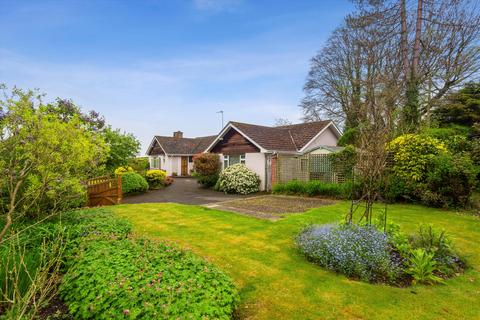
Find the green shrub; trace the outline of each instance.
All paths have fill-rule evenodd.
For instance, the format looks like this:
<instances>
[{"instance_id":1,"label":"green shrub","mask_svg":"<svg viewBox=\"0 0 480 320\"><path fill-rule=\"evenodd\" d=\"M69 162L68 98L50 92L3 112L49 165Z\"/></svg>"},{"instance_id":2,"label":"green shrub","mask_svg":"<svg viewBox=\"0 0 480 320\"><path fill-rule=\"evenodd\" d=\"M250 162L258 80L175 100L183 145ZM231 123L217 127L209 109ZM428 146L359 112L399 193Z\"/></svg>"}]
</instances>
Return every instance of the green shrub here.
<instances>
[{"instance_id":1,"label":"green shrub","mask_svg":"<svg viewBox=\"0 0 480 320\"><path fill-rule=\"evenodd\" d=\"M190 253L179 250L167 244L140 240L136 241L125 239L115 241L99 240L82 247L74 264L64 276L60 289L60 293L70 312L77 319L120 319L125 317L135 319L230 319L238 299L237 292L230 278L216 268Z\"/></svg>"},{"instance_id":2,"label":"green shrub","mask_svg":"<svg viewBox=\"0 0 480 320\"><path fill-rule=\"evenodd\" d=\"M194 172L194 177L196 177L198 183L204 186L209 188L215 186L218 180L221 166L220 159L218 154L208 153L203 153L194 156L193 160L194 164L193 166Z\"/></svg>"},{"instance_id":3,"label":"green shrub","mask_svg":"<svg viewBox=\"0 0 480 320\"><path fill-rule=\"evenodd\" d=\"M165 183L167 176L166 172L164 170L152 169L154 170L150 170L146 171L146 173L145 177L148 183L150 189L151 188L159 188L166 185Z\"/></svg>"},{"instance_id":4,"label":"green shrub","mask_svg":"<svg viewBox=\"0 0 480 320\"><path fill-rule=\"evenodd\" d=\"M465 152L466 144L474 145L463 136L458 135L448 136L450 130L438 129L435 134L447 142L444 143L430 136L409 134L398 137L389 144L389 148L393 156L393 164L389 174L389 182L383 190L383 194L386 199L393 201L401 199L421 202L429 206L452 207L464 207L469 203L469 199L477 184L478 169L471 160L471 152ZM455 152L450 153L447 149L446 144Z\"/></svg>"},{"instance_id":5,"label":"green shrub","mask_svg":"<svg viewBox=\"0 0 480 320\"><path fill-rule=\"evenodd\" d=\"M260 179L258 175L249 169L243 164L238 163L228 167L222 171L217 182L216 190L217 189L226 193L247 194L252 193L260 191L259 190Z\"/></svg>"},{"instance_id":6,"label":"green shrub","mask_svg":"<svg viewBox=\"0 0 480 320\"><path fill-rule=\"evenodd\" d=\"M129 172L121 174L122 184L122 191L124 194L139 193L146 192L148 189L148 184L146 180L142 176L137 173L133 172Z\"/></svg>"},{"instance_id":7,"label":"green shrub","mask_svg":"<svg viewBox=\"0 0 480 320\"><path fill-rule=\"evenodd\" d=\"M130 172L135 172L133 168L129 166L121 166L114 170L115 175L119 175Z\"/></svg>"},{"instance_id":8,"label":"green shrub","mask_svg":"<svg viewBox=\"0 0 480 320\"><path fill-rule=\"evenodd\" d=\"M197 182L205 187L210 188L215 186L218 180L219 176L219 174L206 175L202 175L195 172L194 171L193 175L197 180Z\"/></svg>"},{"instance_id":9,"label":"green shrub","mask_svg":"<svg viewBox=\"0 0 480 320\"><path fill-rule=\"evenodd\" d=\"M350 128L346 130L345 130L338 142L339 147L340 146L344 146L351 145L355 144L355 139L358 135L358 129L356 128Z\"/></svg>"},{"instance_id":10,"label":"green shrub","mask_svg":"<svg viewBox=\"0 0 480 320\"><path fill-rule=\"evenodd\" d=\"M279 183L275 184L272 188L272 192L274 193L283 194L305 194L305 182L303 182L296 180L291 180L291 181L284 183Z\"/></svg>"},{"instance_id":11,"label":"green shrub","mask_svg":"<svg viewBox=\"0 0 480 320\"><path fill-rule=\"evenodd\" d=\"M328 183L314 180L306 182L295 180L293 180L286 183L280 184L275 184L272 188L272 192L278 194L304 195L313 196L325 196L337 198L342 199L347 199L351 197L352 191L352 183L348 182L339 184L333 183Z\"/></svg>"},{"instance_id":12,"label":"green shrub","mask_svg":"<svg viewBox=\"0 0 480 320\"><path fill-rule=\"evenodd\" d=\"M409 200L413 200L411 196L411 192L408 188L406 183L402 180L396 178L394 174L389 174L387 181L388 181L380 191L384 199L389 202L395 202Z\"/></svg>"},{"instance_id":13,"label":"green shrub","mask_svg":"<svg viewBox=\"0 0 480 320\"><path fill-rule=\"evenodd\" d=\"M137 157L128 161L128 166L132 167L133 170L141 174L145 172L149 169L150 166L148 157Z\"/></svg>"},{"instance_id":14,"label":"green shrub","mask_svg":"<svg viewBox=\"0 0 480 320\"><path fill-rule=\"evenodd\" d=\"M464 155L439 155L434 160L432 166L427 174L424 189L420 196L423 203L433 206L448 207L464 207L468 204L470 196L475 189L476 182L477 170L468 156Z\"/></svg>"},{"instance_id":15,"label":"green shrub","mask_svg":"<svg viewBox=\"0 0 480 320\"><path fill-rule=\"evenodd\" d=\"M432 164L437 155L444 154L448 152L444 144L440 141L432 137L413 134L406 134L398 137L389 143L388 149L393 154L393 172L397 178L401 179L407 184L414 185L423 181L426 177L428 169Z\"/></svg>"},{"instance_id":16,"label":"green shrub","mask_svg":"<svg viewBox=\"0 0 480 320\"><path fill-rule=\"evenodd\" d=\"M356 161L356 151L354 145L347 145L342 151L329 154L328 157L331 160L333 171L342 175L347 179L351 179L353 174L354 168Z\"/></svg>"}]
</instances>

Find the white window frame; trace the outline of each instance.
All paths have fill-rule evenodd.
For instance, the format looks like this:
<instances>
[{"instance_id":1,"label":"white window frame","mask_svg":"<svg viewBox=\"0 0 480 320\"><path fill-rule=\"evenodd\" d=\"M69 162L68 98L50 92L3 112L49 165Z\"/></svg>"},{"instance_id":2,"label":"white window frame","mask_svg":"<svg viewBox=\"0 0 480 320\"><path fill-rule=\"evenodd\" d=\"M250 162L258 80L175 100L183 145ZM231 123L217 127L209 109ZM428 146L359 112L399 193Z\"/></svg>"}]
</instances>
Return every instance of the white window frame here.
<instances>
[{"instance_id":1,"label":"white window frame","mask_svg":"<svg viewBox=\"0 0 480 320\"><path fill-rule=\"evenodd\" d=\"M157 157L152 157L152 161L151 166L153 169L160 169L160 157L156 156Z\"/></svg>"},{"instance_id":2,"label":"white window frame","mask_svg":"<svg viewBox=\"0 0 480 320\"><path fill-rule=\"evenodd\" d=\"M229 165L229 155L223 155L223 169L227 168Z\"/></svg>"},{"instance_id":3,"label":"white window frame","mask_svg":"<svg viewBox=\"0 0 480 320\"><path fill-rule=\"evenodd\" d=\"M224 169L230 166L230 156L228 155L223 155L223 169ZM246 162L246 158L245 154L240 154L239 157L239 163L244 164L245 166Z\"/></svg>"}]
</instances>

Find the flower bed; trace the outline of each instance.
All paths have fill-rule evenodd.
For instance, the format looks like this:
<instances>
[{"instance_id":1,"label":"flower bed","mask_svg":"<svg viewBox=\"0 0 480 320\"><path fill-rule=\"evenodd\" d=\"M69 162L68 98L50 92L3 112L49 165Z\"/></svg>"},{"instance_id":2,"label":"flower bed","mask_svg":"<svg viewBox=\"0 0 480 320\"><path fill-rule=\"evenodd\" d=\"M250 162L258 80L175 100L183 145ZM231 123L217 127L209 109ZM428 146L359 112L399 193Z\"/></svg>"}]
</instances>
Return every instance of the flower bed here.
<instances>
[{"instance_id":1,"label":"flower bed","mask_svg":"<svg viewBox=\"0 0 480 320\"><path fill-rule=\"evenodd\" d=\"M296 242L301 252L310 260L328 269L344 274L348 277L370 282L379 282L402 286L419 283L428 284L441 283L446 279L464 271L465 264L453 250L451 242L445 232L436 230L429 226L421 226L419 232L408 237L400 231L398 224L388 223L386 233L381 232L376 226L361 226L353 224L335 225L315 225L307 227L298 235Z\"/></svg>"}]
</instances>

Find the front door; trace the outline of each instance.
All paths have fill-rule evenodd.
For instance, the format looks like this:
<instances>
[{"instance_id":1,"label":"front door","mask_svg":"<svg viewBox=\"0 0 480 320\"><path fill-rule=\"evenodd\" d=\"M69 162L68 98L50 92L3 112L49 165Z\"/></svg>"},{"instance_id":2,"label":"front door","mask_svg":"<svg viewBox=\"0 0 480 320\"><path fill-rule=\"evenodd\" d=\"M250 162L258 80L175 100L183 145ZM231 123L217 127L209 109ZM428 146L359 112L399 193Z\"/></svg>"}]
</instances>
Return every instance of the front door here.
<instances>
[{"instance_id":1,"label":"front door","mask_svg":"<svg viewBox=\"0 0 480 320\"><path fill-rule=\"evenodd\" d=\"M188 157L184 156L182 156L181 159L181 176L187 176L188 174Z\"/></svg>"}]
</instances>

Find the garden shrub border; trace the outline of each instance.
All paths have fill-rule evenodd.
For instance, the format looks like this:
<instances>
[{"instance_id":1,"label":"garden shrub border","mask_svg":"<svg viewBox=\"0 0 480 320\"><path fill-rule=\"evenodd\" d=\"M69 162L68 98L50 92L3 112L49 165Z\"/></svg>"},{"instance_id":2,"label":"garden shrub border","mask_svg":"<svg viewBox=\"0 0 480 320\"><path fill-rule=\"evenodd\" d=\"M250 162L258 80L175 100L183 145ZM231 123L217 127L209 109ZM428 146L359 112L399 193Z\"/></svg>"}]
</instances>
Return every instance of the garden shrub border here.
<instances>
[{"instance_id":1,"label":"garden shrub border","mask_svg":"<svg viewBox=\"0 0 480 320\"><path fill-rule=\"evenodd\" d=\"M107 271L125 273L143 270L148 263L153 267L149 270L156 274L163 273L166 287L160 288L167 290L167 296L171 299L177 297L178 301L171 300L170 313L172 317L230 319L239 300L238 292L231 278L211 264L189 251L181 249L174 244L149 240L135 240L131 238L132 225L105 208L70 211L49 219L40 225L28 228L21 236L22 243L28 246L33 246L39 243L53 244L60 230L65 236L61 270L64 275L59 284L59 294L74 317L81 319L101 319L122 318L126 316L130 318L157 318L151 312L153 308L148 309L150 313L139 312L137 306L144 310L144 302L141 298L135 301L139 305L125 308L126 303L134 301L131 297L121 297L123 290L117 291L115 298L106 291L102 291L103 295L99 295L97 285L108 285L114 285L103 280L111 276ZM140 292L154 284L143 277L143 289L136 287ZM185 293L172 296L169 292L175 288ZM94 309L96 304L107 306L107 309ZM134 287L137 282L136 273L132 277ZM111 264L101 271L101 268L107 262ZM165 297L165 292L161 291L158 296ZM141 259L149 252L148 259ZM110 256L105 251L112 251ZM55 299L57 305L61 300ZM156 306L164 306L163 302ZM197 294L190 296L191 292ZM103 247L104 251L99 250Z\"/></svg>"},{"instance_id":2,"label":"garden shrub border","mask_svg":"<svg viewBox=\"0 0 480 320\"><path fill-rule=\"evenodd\" d=\"M308 196L312 197L317 196L325 196L334 198L339 199L351 199L352 195L352 188L353 184L352 182L336 183L329 183L316 180L311 180L306 182L297 180L292 180L285 183L278 183L272 186L272 193L276 194L297 195Z\"/></svg>"}]
</instances>

